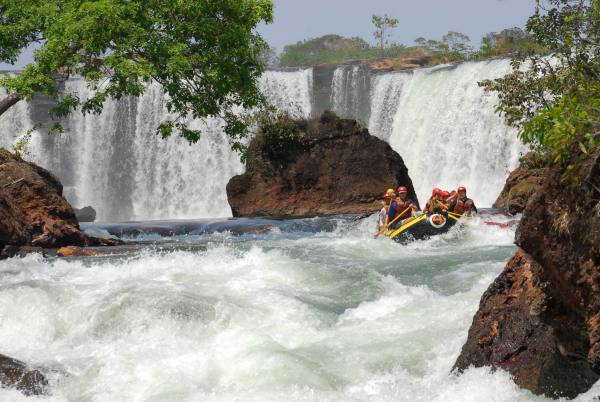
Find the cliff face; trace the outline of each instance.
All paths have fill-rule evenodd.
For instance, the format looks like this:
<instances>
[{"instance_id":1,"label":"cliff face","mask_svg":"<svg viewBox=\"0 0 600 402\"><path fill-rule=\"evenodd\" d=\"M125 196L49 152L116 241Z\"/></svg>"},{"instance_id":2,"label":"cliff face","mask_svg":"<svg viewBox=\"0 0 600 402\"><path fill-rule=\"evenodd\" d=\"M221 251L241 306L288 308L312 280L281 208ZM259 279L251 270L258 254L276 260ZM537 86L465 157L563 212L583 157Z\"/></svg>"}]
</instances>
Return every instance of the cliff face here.
<instances>
[{"instance_id":1,"label":"cliff face","mask_svg":"<svg viewBox=\"0 0 600 402\"><path fill-rule=\"evenodd\" d=\"M277 156L273 156L274 145L258 135L250 144L251 160L244 174L233 177L227 185L227 195L234 216L302 217L322 215L374 213L380 209L379 201L387 188L403 185L408 188L409 198L417 199L407 170L400 156L385 142L371 135L354 120L340 119L330 113L325 113L321 118L307 121L298 121L299 128L305 135L301 142L293 146L287 146L285 152Z\"/></svg>"},{"instance_id":2,"label":"cliff face","mask_svg":"<svg viewBox=\"0 0 600 402\"><path fill-rule=\"evenodd\" d=\"M600 378L600 148L578 168L573 177L579 177L579 185L567 184L562 179L565 170L558 166L551 167L540 188L528 203L516 234L516 242L520 249L483 296L469 332L468 339L454 367L461 371L471 365L501 368L512 374L516 383L534 392L553 397L562 396L573 397L589 389Z\"/></svg>"},{"instance_id":3,"label":"cliff face","mask_svg":"<svg viewBox=\"0 0 600 402\"><path fill-rule=\"evenodd\" d=\"M533 159L533 154L528 154L523 159L522 163L518 168L511 172L501 193L493 205L494 208L502 208L512 215L523 212L529 200L541 186L548 169L538 167Z\"/></svg>"}]
</instances>

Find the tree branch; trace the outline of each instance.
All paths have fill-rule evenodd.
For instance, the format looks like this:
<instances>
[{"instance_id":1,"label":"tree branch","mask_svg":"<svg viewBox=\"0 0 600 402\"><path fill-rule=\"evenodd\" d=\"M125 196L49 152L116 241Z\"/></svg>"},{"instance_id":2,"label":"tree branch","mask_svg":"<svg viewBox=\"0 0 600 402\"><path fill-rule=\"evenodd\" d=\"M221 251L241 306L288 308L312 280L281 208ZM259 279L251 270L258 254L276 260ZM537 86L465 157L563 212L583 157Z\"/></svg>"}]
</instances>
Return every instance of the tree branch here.
<instances>
[{"instance_id":1,"label":"tree branch","mask_svg":"<svg viewBox=\"0 0 600 402\"><path fill-rule=\"evenodd\" d=\"M2 100L0 102L0 116L4 114L7 110L21 100L21 97L18 91L7 96Z\"/></svg>"}]
</instances>

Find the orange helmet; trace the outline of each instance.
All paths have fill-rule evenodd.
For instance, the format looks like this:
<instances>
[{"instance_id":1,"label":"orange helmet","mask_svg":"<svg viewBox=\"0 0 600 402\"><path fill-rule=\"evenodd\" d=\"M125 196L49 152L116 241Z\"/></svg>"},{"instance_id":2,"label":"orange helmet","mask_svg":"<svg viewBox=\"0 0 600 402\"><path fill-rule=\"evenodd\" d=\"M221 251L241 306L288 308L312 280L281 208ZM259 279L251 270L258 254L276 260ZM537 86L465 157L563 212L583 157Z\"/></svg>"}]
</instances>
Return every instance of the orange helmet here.
<instances>
[{"instance_id":1,"label":"orange helmet","mask_svg":"<svg viewBox=\"0 0 600 402\"><path fill-rule=\"evenodd\" d=\"M400 186L399 188L398 186L397 193L406 192L407 192L407 188L404 186Z\"/></svg>"},{"instance_id":2,"label":"orange helmet","mask_svg":"<svg viewBox=\"0 0 600 402\"><path fill-rule=\"evenodd\" d=\"M387 190L383 197L384 199L391 198L395 197L396 193L395 195L393 188L392 190L391 188Z\"/></svg>"}]
</instances>

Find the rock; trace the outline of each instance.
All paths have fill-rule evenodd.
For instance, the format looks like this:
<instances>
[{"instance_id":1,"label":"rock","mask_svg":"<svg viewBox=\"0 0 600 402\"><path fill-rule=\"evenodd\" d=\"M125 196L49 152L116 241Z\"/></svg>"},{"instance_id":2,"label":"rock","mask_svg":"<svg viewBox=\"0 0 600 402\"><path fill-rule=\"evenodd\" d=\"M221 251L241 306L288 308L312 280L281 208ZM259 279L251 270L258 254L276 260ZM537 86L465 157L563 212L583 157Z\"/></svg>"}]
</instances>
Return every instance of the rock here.
<instances>
[{"instance_id":1,"label":"rock","mask_svg":"<svg viewBox=\"0 0 600 402\"><path fill-rule=\"evenodd\" d=\"M85 236L79 228L74 212L69 204L62 196L62 186L56 177L49 172L33 164L20 160L4 149L0 149L0 245L20 245L46 247L57 247L69 244L84 244Z\"/></svg>"},{"instance_id":2,"label":"rock","mask_svg":"<svg viewBox=\"0 0 600 402\"><path fill-rule=\"evenodd\" d=\"M45 257L46 253L44 249L40 247L22 246L18 246L8 245L0 249L0 259L6 258L19 257L24 257L29 254L39 254Z\"/></svg>"},{"instance_id":3,"label":"rock","mask_svg":"<svg viewBox=\"0 0 600 402\"><path fill-rule=\"evenodd\" d=\"M547 169L538 165L534 159L533 153L529 153L522 158L522 163L518 168L511 172L501 193L493 204L493 208L502 208L508 213L513 215L522 212L531 196L540 188Z\"/></svg>"},{"instance_id":4,"label":"rock","mask_svg":"<svg viewBox=\"0 0 600 402\"><path fill-rule=\"evenodd\" d=\"M24 393L26 395L40 395L44 393L47 386L48 386L48 382L40 371L28 368L26 364L22 362L0 354L0 384L4 387L13 387Z\"/></svg>"},{"instance_id":5,"label":"rock","mask_svg":"<svg viewBox=\"0 0 600 402\"><path fill-rule=\"evenodd\" d=\"M228 200L234 216L307 217L340 214L358 214L373 213L381 209L379 202L386 188L404 185L408 188L409 197L416 201L413 185L402 159L387 143L369 134L367 130L354 120L341 119L330 112L326 112L318 119L293 121L296 131L304 134L303 138L281 145L264 133L259 133L250 144L251 159L244 174L233 177L227 185Z\"/></svg>"},{"instance_id":6,"label":"rock","mask_svg":"<svg viewBox=\"0 0 600 402\"><path fill-rule=\"evenodd\" d=\"M490 366L508 371L517 384L536 393L552 397L573 397L588 390L600 377L600 148L573 172L568 181L563 180L565 168L557 165L550 168L541 186L528 202L517 230L516 241L519 249L500 275L483 295L465 344L454 367L460 371L470 366Z\"/></svg>"},{"instance_id":7,"label":"rock","mask_svg":"<svg viewBox=\"0 0 600 402\"><path fill-rule=\"evenodd\" d=\"M89 206L87 206L80 209L75 208L74 210L76 217L79 222L94 222L96 218L96 212L93 207Z\"/></svg>"},{"instance_id":8,"label":"rock","mask_svg":"<svg viewBox=\"0 0 600 402\"><path fill-rule=\"evenodd\" d=\"M46 170L32 163L23 161L4 149L0 148L0 251L0 258L6 257L10 255L20 255L28 250L27 247L53 248L69 245L81 246L98 243L97 239L87 236L80 230L74 210L62 195L62 186L58 179ZM14 247L18 247L20 251L16 254ZM7 249L5 246L14 246Z\"/></svg>"}]
</instances>

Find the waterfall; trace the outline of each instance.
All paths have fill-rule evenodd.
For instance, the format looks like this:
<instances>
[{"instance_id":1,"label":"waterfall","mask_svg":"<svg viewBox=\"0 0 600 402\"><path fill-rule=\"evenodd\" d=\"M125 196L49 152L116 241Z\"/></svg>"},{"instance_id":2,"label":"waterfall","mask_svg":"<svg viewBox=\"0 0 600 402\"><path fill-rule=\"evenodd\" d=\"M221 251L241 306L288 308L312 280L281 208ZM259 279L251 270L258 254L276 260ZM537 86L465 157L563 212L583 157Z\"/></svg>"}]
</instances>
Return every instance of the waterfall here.
<instances>
[{"instance_id":1,"label":"waterfall","mask_svg":"<svg viewBox=\"0 0 600 402\"><path fill-rule=\"evenodd\" d=\"M367 124L371 133L387 141L404 158L421 203L425 200L433 187L452 189L464 184L479 206L490 206L500 191L509 171L516 167L520 154L526 150L517 138L515 130L508 127L494 111L496 95L484 93L477 83L483 79L499 77L510 71L509 60L496 60L400 72L372 73L364 65L342 65L333 70L328 89L314 83L312 69L296 71L267 71L260 80L262 91L273 105L300 115L309 116L313 110L315 92L329 91L330 107L342 116L360 119ZM31 141L31 159L55 173L63 182L66 198L76 206L92 205L97 211L99 219L105 221L137 219L225 217L232 215L225 194L225 185L231 177L244 171L238 155L232 152L219 120L189 121L190 126L202 131L201 141L192 146L177 136L164 141L153 133L157 124L168 117L163 93L158 85L151 85L141 97L107 102L101 115L72 114L63 125L67 132L59 136L34 135ZM0 146L9 146L44 116L50 106L47 100L38 97L30 103L21 102L0 118ZM91 95L83 80L74 78L66 82L64 90L84 98Z\"/></svg>"},{"instance_id":2,"label":"waterfall","mask_svg":"<svg viewBox=\"0 0 600 402\"><path fill-rule=\"evenodd\" d=\"M395 74L395 81L402 81L402 91L397 101L397 110L394 116L389 143L403 158L408 168L419 199L424 203L433 187L453 189L463 184L479 206L491 206L503 187L507 174L518 165L519 156L526 150L517 137L516 130L508 127L494 111L497 96L484 93L476 83L484 79L500 77L510 71L509 60L495 60L486 62L464 63L452 68L420 69L404 74ZM377 127L372 119L373 128ZM377 93L371 99L377 99Z\"/></svg>"},{"instance_id":3,"label":"waterfall","mask_svg":"<svg viewBox=\"0 0 600 402\"><path fill-rule=\"evenodd\" d=\"M367 123L369 118L370 108L369 90L370 84L370 75L368 69L363 65L345 65L335 69L332 80L331 93L331 103L333 111L341 117L357 119Z\"/></svg>"},{"instance_id":4,"label":"waterfall","mask_svg":"<svg viewBox=\"0 0 600 402\"><path fill-rule=\"evenodd\" d=\"M202 132L200 142L194 145L177 136L164 140L153 134L157 125L168 116L165 106L165 95L158 85L150 85L141 97L124 99L117 102L108 100L101 115L83 115L77 111L64 122L65 133L58 136L49 136L41 132L32 138L32 159L58 176L62 181L67 199L75 206L93 205L100 221L118 221L136 219L226 217L232 215L226 197L225 186L232 176L244 171L238 155L232 151L219 119L194 120L187 123ZM306 116L310 115L312 69L292 72L268 71L261 78L261 88L269 102L282 109ZM0 119L0 128L3 132L22 133L44 115L43 99L28 103L23 102ZM84 99L92 94L82 79L74 78L66 81L64 91L75 94ZM2 138L0 145L10 146L18 134Z\"/></svg>"}]
</instances>

